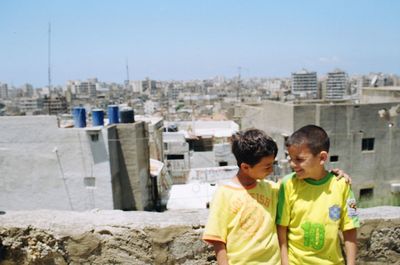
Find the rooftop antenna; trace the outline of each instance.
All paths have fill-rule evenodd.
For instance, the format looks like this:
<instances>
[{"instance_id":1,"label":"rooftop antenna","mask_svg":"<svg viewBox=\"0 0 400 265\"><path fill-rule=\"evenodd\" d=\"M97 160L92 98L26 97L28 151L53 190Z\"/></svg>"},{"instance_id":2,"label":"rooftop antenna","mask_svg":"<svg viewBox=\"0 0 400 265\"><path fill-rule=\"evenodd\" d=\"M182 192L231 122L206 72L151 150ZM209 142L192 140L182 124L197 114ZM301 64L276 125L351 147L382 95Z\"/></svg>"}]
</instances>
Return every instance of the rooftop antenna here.
<instances>
[{"instance_id":1,"label":"rooftop antenna","mask_svg":"<svg viewBox=\"0 0 400 265\"><path fill-rule=\"evenodd\" d=\"M48 81L49 95L50 97L51 89L51 56L51 24L49 21L48 28Z\"/></svg>"},{"instance_id":2,"label":"rooftop antenna","mask_svg":"<svg viewBox=\"0 0 400 265\"><path fill-rule=\"evenodd\" d=\"M51 101L51 22L49 22L48 27L48 85L49 93L47 101L48 106L47 111L48 109L48 115L52 114L51 113L51 109L50 105Z\"/></svg>"},{"instance_id":3,"label":"rooftop antenna","mask_svg":"<svg viewBox=\"0 0 400 265\"><path fill-rule=\"evenodd\" d=\"M130 78L129 75L129 69L128 58L126 58L126 76L127 74L126 79L127 77L126 82L126 89L130 88L129 87Z\"/></svg>"},{"instance_id":4,"label":"rooftop antenna","mask_svg":"<svg viewBox=\"0 0 400 265\"><path fill-rule=\"evenodd\" d=\"M241 80L241 69L242 69L240 65L238 68L238 77L237 92L237 101L240 102L240 96Z\"/></svg>"}]
</instances>

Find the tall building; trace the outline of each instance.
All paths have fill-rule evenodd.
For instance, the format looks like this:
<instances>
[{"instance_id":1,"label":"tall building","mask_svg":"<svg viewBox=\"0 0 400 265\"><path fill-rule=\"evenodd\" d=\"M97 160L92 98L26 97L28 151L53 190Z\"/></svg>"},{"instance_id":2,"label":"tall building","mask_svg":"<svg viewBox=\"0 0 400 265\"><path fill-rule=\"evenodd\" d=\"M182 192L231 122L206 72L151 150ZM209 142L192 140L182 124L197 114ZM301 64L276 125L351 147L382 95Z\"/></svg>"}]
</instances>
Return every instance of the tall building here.
<instances>
[{"instance_id":1,"label":"tall building","mask_svg":"<svg viewBox=\"0 0 400 265\"><path fill-rule=\"evenodd\" d=\"M317 73L315 72L308 72L308 71L304 69L300 71L295 73L292 73L292 94L298 98L317 98L318 95L317 92L318 85L317 80Z\"/></svg>"},{"instance_id":2,"label":"tall building","mask_svg":"<svg viewBox=\"0 0 400 265\"><path fill-rule=\"evenodd\" d=\"M346 90L348 82L348 77L347 73L339 69L335 69L334 71L328 73L326 88L326 93L325 98L328 99L342 99L346 92Z\"/></svg>"},{"instance_id":3,"label":"tall building","mask_svg":"<svg viewBox=\"0 0 400 265\"><path fill-rule=\"evenodd\" d=\"M4 83L0 83L0 99L7 99L8 97L8 85Z\"/></svg>"}]
</instances>

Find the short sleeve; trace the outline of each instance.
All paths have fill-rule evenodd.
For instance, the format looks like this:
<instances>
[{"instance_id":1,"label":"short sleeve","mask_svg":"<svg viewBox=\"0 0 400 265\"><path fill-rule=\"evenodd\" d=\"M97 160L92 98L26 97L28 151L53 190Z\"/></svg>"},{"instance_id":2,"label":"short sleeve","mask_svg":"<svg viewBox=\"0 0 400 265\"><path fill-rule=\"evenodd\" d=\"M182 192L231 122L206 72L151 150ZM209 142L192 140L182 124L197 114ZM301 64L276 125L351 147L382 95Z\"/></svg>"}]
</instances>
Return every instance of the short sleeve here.
<instances>
[{"instance_id":1,"label":"short sleeve","mask_svg":"<svg viewBox=\"0 0 400 265\"><path fill-rule=\"evenodd\" d=\"M227 209L229 206L229 202L227 201L227 197L225 193L225 189L223 187L219 187L215 193L211 202L210 206L210 210L208 219L202 239L207 242L218 241L226 243L227 234L228 226L228 222L229 215Z\"/></svg>"},{"instance_id":2,"label":"short sleeve","mask_svg":"<svg viewBox=\"0 0 400 265\"><path fill-rule=\"evenodd\" d=\"M281 183L278 193L278 198L277 215L276 224L283 226L288 226L290 221L290 212L291 210L289 204L289 197L288 184L287 179L284 179Z\"/></svg>"},{"instance_id":3,"label":"short sleeve","mask_svg":"<svg viewBox=\"0 0 400 265\"><path fill-rule=\"evenodd\" d=\"M343 231L349 230L360 227L359 219L356 202L353 191L351 189L350 185L346 184L345 189L343 200L344 200L342 205L344 206L340 229Z\"/></svg>"}]
</instances>

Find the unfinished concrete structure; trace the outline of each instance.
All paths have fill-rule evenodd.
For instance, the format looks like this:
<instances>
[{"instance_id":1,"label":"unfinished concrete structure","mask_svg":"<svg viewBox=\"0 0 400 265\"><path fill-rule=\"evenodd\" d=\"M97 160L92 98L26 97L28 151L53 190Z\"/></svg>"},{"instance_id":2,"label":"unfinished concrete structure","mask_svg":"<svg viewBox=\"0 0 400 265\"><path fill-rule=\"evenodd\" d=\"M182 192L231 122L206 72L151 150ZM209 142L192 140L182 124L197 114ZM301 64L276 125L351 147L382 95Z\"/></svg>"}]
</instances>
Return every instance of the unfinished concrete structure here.
<instances>
[{"instance_id":1,"label":"unfinished concrete structure","mask_svg":"<svg viewBox=\"0 0 400 265\"><path fill-rule=\"evenodd\" d=\"M143 121L130 124L120 124L109 127L63 128L58 128L56 116L22 116L20 117L0 117L0 210L30 210L34 209L85 210L96 208L105 209L143 210L151 205L151 194L149 190L149 152L147 126Z\"/></svg>"},{"instance_id":2,"label":"unfinished concrete structure","mask_svg":"<svg viewBox=\"0 0 400 265\"><path fill-rule=\"evenodd\" d=\"M363 87L362 86L360 99L362 103L379 102L396 102L400 101L400 86L383 86L381 87Z\"/></svg>"},{"instance_id":3,"label":"unfinished concrete structure","mask_svg":"<svg viewBox=\"0 0 400 265\"><path fill-rule=\"evenodd\" d=\"M297 129L308 124L315 124L325 128L331 139L330 161L331 167L338 167L343 169L353 177L353 189L358 197L368 196L378 198L391 197L391 185L400 182L400 166L398 162L400 158L400 137L399 102L356 104L343 102L335 104L321 102L295 104L269 101L262 105L252 106L245 106L242 121L242 129L253 127L265 130L269 134L277 141L279 149L278 159L284 161L286 159L284 143L285 139Z\"/></svg>"}]
</instances>

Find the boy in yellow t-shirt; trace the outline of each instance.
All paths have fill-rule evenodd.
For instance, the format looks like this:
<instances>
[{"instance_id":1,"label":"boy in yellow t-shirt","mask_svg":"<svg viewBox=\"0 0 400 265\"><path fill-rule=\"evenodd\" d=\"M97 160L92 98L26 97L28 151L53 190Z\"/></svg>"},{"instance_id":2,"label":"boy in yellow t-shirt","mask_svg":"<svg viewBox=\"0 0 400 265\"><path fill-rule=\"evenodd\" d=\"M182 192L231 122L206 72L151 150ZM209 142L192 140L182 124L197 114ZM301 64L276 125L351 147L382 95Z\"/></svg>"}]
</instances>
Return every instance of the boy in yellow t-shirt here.
<instances>
[{"instance_id":1,"label":"boy in yellow t-shirt","mask_svg":"<svg viewBox=\"0 0 400 265\"><path fill-rule=\"evenodd\" d=\"M278 150L275 142L261 130L251 129L232 136L232 151L237 161L239 169L235 177L218 188L211 203L209 218L203 236L203 240L213 245L216 253L217 260L219 265L232 264L230 265L243 264L249 265L268 264L276 265L281 263L279 247L275 223L279 184L263 179L272 173L274 160Z\"/></svg>"},{"instance_id":2,"label":"boy in yellow t-shirt","mask_svg":"<svg viewBox=\"0 0 400 265\"><path fill-rule=\"evenodd\" d=\"M359 221L354 196L349 185L343 179L339 180L326 170L324 165L328 158L329 146L329 138L326 132L320 127L313 125L307 125L294 132L289 138L286 144L294 173L287 175L283 180L279 192L277 220L279 244L280 243L282 264L345 264L341 253L338 232L342 230L345 246L347 265L354 265L356 254L356 229L359 225Z\"/></svg>"}]
</instances>

